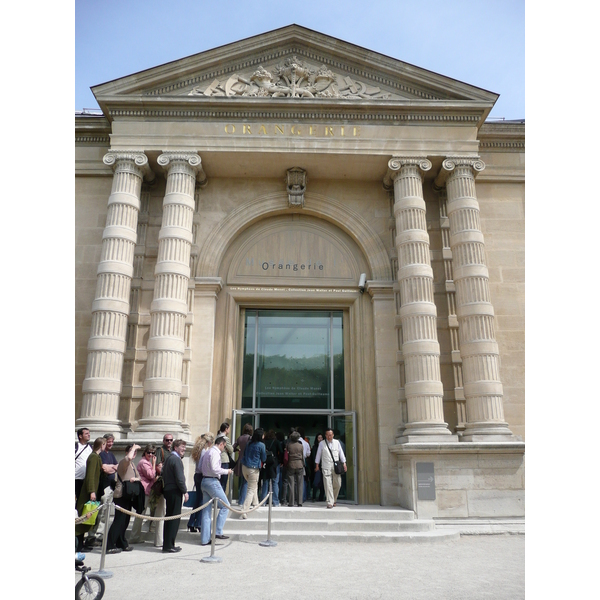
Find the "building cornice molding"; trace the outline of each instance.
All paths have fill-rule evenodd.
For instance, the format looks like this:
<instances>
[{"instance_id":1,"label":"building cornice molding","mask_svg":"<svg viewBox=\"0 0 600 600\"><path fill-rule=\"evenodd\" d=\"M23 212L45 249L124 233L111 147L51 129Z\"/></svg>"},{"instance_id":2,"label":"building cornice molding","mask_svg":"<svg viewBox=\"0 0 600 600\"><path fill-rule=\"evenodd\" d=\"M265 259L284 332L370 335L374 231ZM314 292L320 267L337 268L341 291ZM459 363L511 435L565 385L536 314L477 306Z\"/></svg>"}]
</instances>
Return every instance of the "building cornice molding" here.
<instances>
[{"instance_id":1,"label":"building cornice molding","mask_svg":"<svg viewBox=\"0 0 600 600\"><path fill-rule=\"evenodd\" d=\"M198 119L209 121L256 119L262 122L276 120L297 120L321 122L380 123L462 125L479 127L489 106L474 102L440 101L425 101L416 103L411 101L386 101L385 105L369 100L358 104L354 101L318 98L303 100L292 98L270 98L267 103L260 98L236 97L208 97L191 99L187 97L153 98L132 97L128 99L119 96L107 99L105 103L110 119L155 119L159 120Z\"/></svg>"}]
</instances>

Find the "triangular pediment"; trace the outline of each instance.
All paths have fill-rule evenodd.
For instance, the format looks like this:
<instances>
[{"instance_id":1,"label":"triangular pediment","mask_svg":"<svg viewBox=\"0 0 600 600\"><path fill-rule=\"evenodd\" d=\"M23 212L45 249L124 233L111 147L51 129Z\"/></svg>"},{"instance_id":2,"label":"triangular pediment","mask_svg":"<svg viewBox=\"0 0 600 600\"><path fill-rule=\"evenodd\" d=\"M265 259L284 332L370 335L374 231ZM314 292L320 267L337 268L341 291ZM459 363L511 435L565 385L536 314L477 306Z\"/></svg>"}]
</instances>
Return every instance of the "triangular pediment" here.
<instances>
[{"instance_id":1,"label":"triangular pediment","mask_svg":"<svg viewBox=\"0 0 600 600\"><path fill-rule=\"evenodd\" d=\"M297 25L286 27L207 51L91 88L107 117L111 104L158 100L190 103L217 102L221 99L227 102L236 101L268 102L274 99L292 99L313 103L321 101L359 104L367 102L385 105L409 103L473 103L487 105L489 110L497 98L497 94L452 79Z\"/></svg>"}]
</instances>

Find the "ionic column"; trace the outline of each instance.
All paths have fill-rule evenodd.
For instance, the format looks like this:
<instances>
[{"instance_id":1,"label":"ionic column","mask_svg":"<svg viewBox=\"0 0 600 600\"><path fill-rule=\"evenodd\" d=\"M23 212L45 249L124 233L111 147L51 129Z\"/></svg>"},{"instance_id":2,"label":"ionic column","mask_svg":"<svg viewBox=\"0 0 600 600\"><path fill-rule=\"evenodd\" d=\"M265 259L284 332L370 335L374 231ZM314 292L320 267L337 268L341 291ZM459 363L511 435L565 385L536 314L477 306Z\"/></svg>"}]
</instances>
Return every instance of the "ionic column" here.
<instances>
[{"instance_id":1,"label":"ionic column","mask_svg":"<svg viewBox=\"0 0 600 600\"><path fill-rule=\"evenodd\" d=\"M121 377L125 350L131 281L133 274L134 251L137 237L137 225L143 177L153 180L154 174L149 167L147 158L143 153L135 152L109 151L104 157L104 163L113 167L114 173L111 194L109 198L106 224L103 234L101 259L97 271L97 287L92 309L92 319L91 332L88 344L88 357L86 375L83 384L83 399L80 417L77 421L77 427L87 427L97 435L107 432L120 433L118 414L121 389Z\"/></svg>"},{"instance_id":2,"label":"ionic column","mask_svg":"<svg viewBox=\"0 0 600 600\"><path fill-rule=\"evenodd\" d=\"M151 316L149 340L147 346L147 359L142 418L136 431L136 435L147 433L151 437L157 432L169 431L175 433L182 433L180 413L180 401L182 389L182 370L185 345L184 337L186 320L188 313L188 287L190 275L190 256L193 237L192 233L195 204L194 193L197 175L204 183L206 179L202 169L200 157L196 153L182 152L168 152L159 156L158 164L164 168L167 176L166 191L163 203L162 225L159 234L158 253L155 275L154 295L150 312Z\"/></svg>"},{"instance_id":3,"label":"ionic column","mask_svg":"<svg viewBox=\"0 0 600 600\"><path fill-rule=\"evenodd\" d=\"M447 209L450 225L450 243L452 254L456 299L456 311L459 328L460 352L462 360L463 381L467 419L462 441L490 441L505 440L513 435L504 419L503 404L503 391L500 379L498 346L495 337L494 312L490 297L489 274L485 260L483 235L481 230L479 205L476 197L475 176L486 167L477 157L455 157L446 159L442 165L442 169L435 181L435 186L441 189L445 183L447 195Z\"/></svg>"},{"instance_id":4,"label":"ionic column","mask_svg":"<svg viewBox=\"0 0 600 600\"><path fill-rule=\"evenodd\" d=\"M443 388L440 371L440 351L437 335L437 314L433 294L433 272L430 262L429 237L427 231L425 202L423 198L423 173L431 168L431 162L424 158L394 158L389 161L387 182L393 180L395 205L394 212L396 220L396 245L398 257L398 280L401 303L399 316L402 330L402 353L405 365L405 391L407 406L407 421L399 442L424 441L457 441L457 436L452 435L444 421L443 410Z\"/></svg>"}]
</instances>

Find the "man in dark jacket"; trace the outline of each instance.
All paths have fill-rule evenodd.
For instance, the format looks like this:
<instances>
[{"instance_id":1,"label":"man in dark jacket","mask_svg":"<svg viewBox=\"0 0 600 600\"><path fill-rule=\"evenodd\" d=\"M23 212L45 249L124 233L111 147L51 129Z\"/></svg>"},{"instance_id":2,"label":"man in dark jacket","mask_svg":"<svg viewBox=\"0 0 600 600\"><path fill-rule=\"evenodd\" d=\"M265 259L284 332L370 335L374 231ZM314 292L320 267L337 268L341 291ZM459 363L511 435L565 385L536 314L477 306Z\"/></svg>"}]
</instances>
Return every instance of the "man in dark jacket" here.
<instances>
[{"instance_id":1,"label":"man in dark jacket","mask_svg":"<svg viewBox=\"0 0 600 600\"><path fill-rule=\"evenodd\" d=\"M188 501L188 496L182 460L185 454L186 444L184 440L178 439L173 442L172 451L166 459L162 469L162 475L164 483L164 495L166 503L166 511L165 516L168 517L181 514L182 500ZM181 547L175 545L175 541L181 519L173 519L164 521L163 546L162 553L173 553L181 551Z\"/></svg>"}]
</instances>

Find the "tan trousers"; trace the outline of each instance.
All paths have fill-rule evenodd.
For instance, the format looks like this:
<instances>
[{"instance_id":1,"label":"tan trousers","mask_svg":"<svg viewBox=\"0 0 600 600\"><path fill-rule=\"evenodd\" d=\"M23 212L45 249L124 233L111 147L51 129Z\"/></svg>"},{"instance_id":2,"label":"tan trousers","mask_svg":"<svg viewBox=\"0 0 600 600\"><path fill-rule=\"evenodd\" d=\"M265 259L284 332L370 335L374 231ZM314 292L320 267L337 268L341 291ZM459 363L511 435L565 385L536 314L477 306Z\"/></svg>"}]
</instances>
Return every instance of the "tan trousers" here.
<instances>
[{"instance_id":1,"label":"tan trousers","mask_svg":"<svg viewBox=\"0 0 600 600\"><path fill-rule=\"evenodd\" d=\"M336 503L341 486L341 475L336 474L333 469L322 469L322 472L327 504L332 505Z\"/></svg>"},{"instance_id":2,"label":"tan trousers","mask_svg":"<svg viewBox=\"0 0 600 600\"><path fill-rule=\"evenodd\" d=\"M258 468L249 468L242 464L242 473L248 484L246 496L243 506L244 511L249 509L251 505L255 507L258 503L258 483L260 471Z\"/></svg>"}]
</instances>

